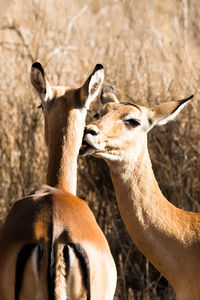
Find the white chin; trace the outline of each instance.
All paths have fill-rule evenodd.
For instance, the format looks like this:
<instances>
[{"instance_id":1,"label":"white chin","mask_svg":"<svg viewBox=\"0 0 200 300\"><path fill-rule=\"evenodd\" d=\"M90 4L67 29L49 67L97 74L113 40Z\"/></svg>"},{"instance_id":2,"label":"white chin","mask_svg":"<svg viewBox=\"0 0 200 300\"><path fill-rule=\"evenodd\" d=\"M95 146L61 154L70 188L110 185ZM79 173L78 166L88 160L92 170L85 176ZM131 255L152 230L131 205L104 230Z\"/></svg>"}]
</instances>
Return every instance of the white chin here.
<instances>
[{"instance_id":1,"label":"white chin","mask_svg":"<svg viewBox=\"0 0 200 300\"><path fill-rule=\"evenodd\" d=\"M106 161L111 161L109 162L114 161L112 162L116 161L119 161L119 157L116 156L111 154L101 152L97 152L96 154L95 152L93 156L101 158L105 160Z\"/></svg>"}]
</instances>

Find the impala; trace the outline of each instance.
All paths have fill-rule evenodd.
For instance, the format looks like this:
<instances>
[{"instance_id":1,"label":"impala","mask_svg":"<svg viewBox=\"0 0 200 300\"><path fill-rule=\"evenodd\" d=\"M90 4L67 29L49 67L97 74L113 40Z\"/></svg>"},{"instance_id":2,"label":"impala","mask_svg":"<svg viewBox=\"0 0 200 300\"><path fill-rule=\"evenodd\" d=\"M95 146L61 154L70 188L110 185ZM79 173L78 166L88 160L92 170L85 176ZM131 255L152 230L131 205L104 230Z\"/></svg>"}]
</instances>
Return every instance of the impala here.
<instances>
[{"instance_id":1,"label":"impala","mask_svg":"<svg viewBox=\"0 0 200 300\"><path fill-rule=\"evenodd\" d=\"M7 217L5 222L0 231L0 300L46 300L80 300L84 299L91 300L109 300L113 299L116 283L116 268L107 242L86 202L73 195L76 191L76 177L77 157L82 139L86 116L89 105L96 97L103 82L104 72L102 65L97 65L82 87L78 88L55 87L50 85L45 76L44 71L40 63L36 62L32 66L30 77L32 83L40 98L45 120L45 137L49 156L47 178L47 185L42 186L26 197L16 202Z\"/></svg>"},{"instance_id":2,"label":"impala","mask_svg":"<svg viewBox=\"0 0 200 300\"><path fill-rule=\"evenodd\" d=\"M102 91L101 99L103 105L100 111L100 119L86 126L81 153L85 155L90 154L104 159L108 164L115 191L119 209L123 220L130 235L140 250L167 279L174 288L178 299L183 300L200 300L200 213L187 212L172 205L163 195L155 178L147 146L147 134L155 125L162 125L173 119L193 96L183 100L166 102L153 108L148 108L134 103L124 102L119 102L115 94L112 86L106 86Z\"/></svg>"}]
</instances>

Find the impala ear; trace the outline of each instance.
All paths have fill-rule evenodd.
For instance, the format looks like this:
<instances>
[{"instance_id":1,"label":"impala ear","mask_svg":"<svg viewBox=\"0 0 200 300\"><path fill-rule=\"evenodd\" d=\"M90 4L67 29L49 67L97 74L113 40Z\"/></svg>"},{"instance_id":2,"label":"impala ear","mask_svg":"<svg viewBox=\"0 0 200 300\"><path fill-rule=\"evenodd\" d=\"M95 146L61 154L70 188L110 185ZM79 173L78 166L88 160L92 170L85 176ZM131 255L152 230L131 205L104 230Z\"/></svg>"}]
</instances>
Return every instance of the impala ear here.
<instances>
[{"instance_id":1,"label":"impala ear","mask_svg":"<svg viewBox=\"0 0 200 300\"><path fill-rule=\"evenodd\" d=\"M100 98L101 104L104 105L105 103L112 102L119 103L119 102L116 96L115 95L114 87L112 85L108 85L104 87L103 87Z\"/></svg>"},{"instance_id":2,"label":"impala ear","mask_svg":"<svg viewBox=\"0 0 200 300\"><path fill-rule=\"evenodd\" d=\"M84 84L81 88L81 97L82 105L88 109L91 103L97 96L101 88L104 78L104 69L102 65L101 64L97 64L94 69L92 73L88 78Z\"/></svg>"},{"instance_id":3,"label":"impala ear","mask_svg":"<svg viewBox=\"0 0 200 300\"><path fill-rule=\"evenodd\" d=\"M154 126L159 125L163 125L174 119L189 101L190 100L194 97L193 96L192 94L190 97L180 100L172 101L158 105L150 110L149 113L149 122L150 126L149 130Z\"/></svg>"},{"instance_id":4,"label":"impala ear","mask_svg":"<svg viewBox=\"0 0 200 300\"><path fill-rule=\"evenodd\" d=\"M45 76L45 74L42 66L39 62L35 62L32 66L31 68L30 77L31 82L38 94L41 100L44 101L51 100L53 97L53 91Z\"/></svg>"}]
</instances>

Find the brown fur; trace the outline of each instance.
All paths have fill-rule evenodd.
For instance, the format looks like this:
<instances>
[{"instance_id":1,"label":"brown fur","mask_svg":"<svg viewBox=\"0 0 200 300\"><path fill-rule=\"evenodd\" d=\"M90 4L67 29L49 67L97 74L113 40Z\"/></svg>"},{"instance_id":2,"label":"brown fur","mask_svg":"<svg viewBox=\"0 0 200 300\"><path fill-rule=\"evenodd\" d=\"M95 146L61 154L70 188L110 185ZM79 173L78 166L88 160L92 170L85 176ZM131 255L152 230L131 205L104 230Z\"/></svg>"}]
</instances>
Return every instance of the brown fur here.
<instances>
[{"instance_id":1,"label":"brown fur","mask_svg":"<svg viewBox=\"0 0 200 300\"><path fill-rule=\"evenodd\" d=\"M83 133L87 109L97 94L103 79L103 67L98 65L80 89L69 89L62 87L51 87L45 77L43 69L38 62L32 65L31 80L41 99L45 120L45 137L49 154L47 181L49 185L42 186L23 199L16 202L7 217L5 222L0 231L0 300L16 300L15 275L21 251L30 245L32 249L24 266L18 266L19 272L22 267L21 280L19 290L19 300L29 299L34 300L46 299L64 300L68 296L70 300L113 300L116 284L116 268L107 242L93 215L86 202L68 192L76 193L76 175L77 157ZM89 289L84 277L86 273L81 264L80 259L70 245L78 245L83 251L87 270ZM65 246L69 248L69 265L66 265L63 252Z\"/></svg>"},{"instance_id":2,"label":"brown fur","mask_svg":"<svg viewBox=\"0 0 200 300\"><path fill-rule=\"evenodd\" d=\"M151 109L141 106L139 111L135 106L120 104L118 100L113 102L113 97L101 108L101 118L97 121L87 126L84 139L91 147L85 150L86 152L105 159L109 166L112 179L120 212L129 233L138 247L142 252L168 280L175 290L179 300L187 300L191 299L198 300L200 296L200 214L188 212L175 207L164 197L159 188L153 172L148 150L147 145L147 132L155 125L165 124L175 116L186 103L186 100L173 101L157 106ZM127 121L128 119L138 120L139 124L132 122L133 126Z\"/></svg>"}]
</instances>

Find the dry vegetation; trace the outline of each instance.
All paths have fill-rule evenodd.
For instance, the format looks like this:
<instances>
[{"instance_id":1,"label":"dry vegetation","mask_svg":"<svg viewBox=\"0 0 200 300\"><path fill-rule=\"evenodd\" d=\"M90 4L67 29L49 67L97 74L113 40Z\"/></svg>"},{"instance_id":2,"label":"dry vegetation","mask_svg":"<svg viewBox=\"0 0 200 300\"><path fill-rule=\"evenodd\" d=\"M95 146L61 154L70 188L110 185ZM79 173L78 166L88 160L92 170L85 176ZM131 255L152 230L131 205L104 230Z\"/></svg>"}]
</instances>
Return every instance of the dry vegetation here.
<instances>
[{"instance_id":1,"label":"dry vegetation","mask_svg":"<svg viewBox=\"0 0 200 300\"><path fill-rule=\"evenodd\" d=\"M45 182L47 155L43 137L43 117L41 111L36 107L40 104L33 92L29 80L29 73L32 62L38 60L43 64L50 80L53 84L80 85L97 62L105 66L106 82L114 85L120 99L131 99L142 104L149 105L172 99L177 99L194 94L195 98L181 114L177 120L163 127L155 128L150 135L149 141L154 170L161 189L168 199L176 205L187 210L200 211L200 119L199 88L200 66L200 9L198 0L172 0L168 1L152 0L95 0L91 1L77 0L26 0L0 0L1 7L0 16L0 161L0 222L2 222L12 203L36 187ZM103 161L90 158L85 159L79 158L78 195L86 199L94 212L109 241L118 269L118 284L115 299L127 300L138 299L175 299L173 292L164 279L139 252L130 239L120 218L116 204L113 190L108 171Z\"/></svg>"}]
</instances>

